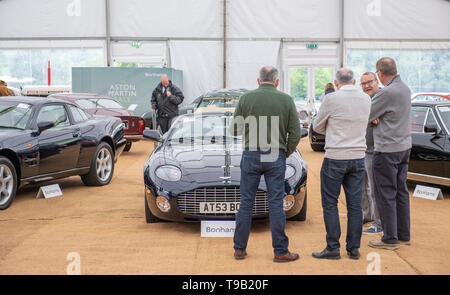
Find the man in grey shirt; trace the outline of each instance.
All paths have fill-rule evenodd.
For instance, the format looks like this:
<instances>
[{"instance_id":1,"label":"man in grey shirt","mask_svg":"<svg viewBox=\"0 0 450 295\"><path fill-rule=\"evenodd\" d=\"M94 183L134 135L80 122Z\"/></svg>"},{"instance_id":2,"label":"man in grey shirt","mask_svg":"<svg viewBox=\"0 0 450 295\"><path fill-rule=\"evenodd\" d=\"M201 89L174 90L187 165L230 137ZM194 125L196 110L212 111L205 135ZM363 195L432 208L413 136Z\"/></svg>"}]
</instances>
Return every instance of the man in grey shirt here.
<instances>
[{"instance_id":1,"label":"man in grey shirt","mask_svg":"<svg viewBox=\"0 0 450 295\"><path fill-rule=\"evenodd\" d=\"M385 86L375 97L372 102L370 117L369 121L376 125L373 130L375 151L373 161L373 172L376 201L379 211L384 234L381 240L370 241L369 246L380 249L394 250L398 248L398 243L410 245L410 216L409 193L406 182L411 145L410 117L411 109L411 94L410 90L397 73L397 68L394 60L386 57L379 60L376 65L379 80Z\"/></svg>"},{"instance_id":2,"label":"man in grey shirt","mask_svg":"<svg viewBox=\"0 0 450 295\"><path fill-rule=\"evenodd\" d=\"M382 233L382 227L376 203L374 192L373 173L372 174L373 166L373 154L374 150L373 127L369 126L366 132L366 141L367 147L365 161L365 177L364 181L362 201L363 219L363 223L374 221L373 222L370 227L363 231L363 234L377 234ZM371 72L367 72L362 75L360 79L362 90L373 99L380 89L378 80L375 73Z\"/></svg>"},{"instance_id":3,"label":"man in grey shirt","mask_svg":"<svg viewBox=\"0 0 450 295\"><path fill-rule=\"evenodd\" d=\"M371 100L368 95L355 88L355 81L352 70L344 68L337 71L335 85L339 91L326 95L313 125L315 132L326 135L325 156L321 170L321 191L324 219L327 235L326 234L327 247L321 252L314 252L312 257L320 259L340 259L340 245L339 241L341 232L337 205L342 184L345 192L348 215L346 246L348 256L352 259L359 259L360 255L359 251L362 232L362 213L361 202L364 177L364 162L366 147L366 130L369 117Z\"/></svg>"}]
</instances>

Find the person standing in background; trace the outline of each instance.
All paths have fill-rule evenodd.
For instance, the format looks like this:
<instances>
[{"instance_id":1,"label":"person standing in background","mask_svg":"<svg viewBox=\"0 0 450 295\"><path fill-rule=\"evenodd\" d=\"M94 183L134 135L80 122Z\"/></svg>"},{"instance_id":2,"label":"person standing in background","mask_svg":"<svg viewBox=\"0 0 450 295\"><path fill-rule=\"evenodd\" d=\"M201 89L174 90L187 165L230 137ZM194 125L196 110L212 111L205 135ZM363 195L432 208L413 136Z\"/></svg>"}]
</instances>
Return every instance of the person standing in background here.
<instances>
[{"instance_id":1,"label":"person standing in background","mask_svg":"<svg viewBox=\"0 0 450 295\"><path fill-rule=\"evenodd\" d=\"M13 95L10 90L9 90L7 86L8 86L6 82L2 80L0 80L0 96L13 96Z\"/></svg>"},{"instance_id":2,"label":"person standing in background","mask_svg":"<svg viewBox=\"0 0 450 295\"><path fill-rule=\"evenodd\" d=\"M373 130L372 126L369 126L366 131L366 143L367 147L365 159L365 177L364 181L362 201L363 219L363 223L373 222L370 227L363 231L363 234L378 234L383 232L378 210L376 203L374 192L373 173L373 155L374 149ZM371 72L366 72L360 77L361 89L373 99L380 89L378 80L375 73Z\"/></svg>"},{"instance_id":3,"label":"person standing in background","mask_svg":"<svg viewBox=\"0 0 450 295\"><path fill-rule=\"evenodd\" d=\"M335 92L335 89L333 84L331 83L327 83L324 90L324 94L321 95L319 99L320 102L323 102L323 99L327 94Z\"/></svg>"},{"instance_id":4,"label":"person standing in background","mask_svg":"<svg viewBox=\"0 0 450 295\"><path fill-rule=\"evenodd\" d=\"M154 90L152 94L151 102L153 114L156 114L157 118L157 123L160 127L163 134L167 132L170 128L172 120L178 115L178 105L182 103L184 99L184 96L181 90L168 79L167 75L163 75L161 78L161 82L158 85Z\"/></svg>"}]
</instances>

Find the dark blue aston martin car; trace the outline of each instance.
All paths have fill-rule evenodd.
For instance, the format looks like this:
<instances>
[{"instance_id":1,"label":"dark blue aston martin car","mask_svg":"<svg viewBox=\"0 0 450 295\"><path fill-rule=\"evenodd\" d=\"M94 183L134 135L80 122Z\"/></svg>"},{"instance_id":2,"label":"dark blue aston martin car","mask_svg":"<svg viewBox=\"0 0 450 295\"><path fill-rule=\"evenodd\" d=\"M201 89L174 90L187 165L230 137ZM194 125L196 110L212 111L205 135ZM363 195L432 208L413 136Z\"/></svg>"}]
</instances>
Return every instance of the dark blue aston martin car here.
<instances>
[{"instance_id":1,"label":"dark blue aston martin car","mask_svg":"<svg viewBox=\"0 0 450 295\"><path fill-rule=\"evenodd\" d=\"M199 114L187 114L178 117L168 132L162 138L158 130L144 130L144 137L155 140L160 142L144 165L145 197L145 206L146 222L151 223L162 220L192 222L198 222L202 220L227 220L234 219L240 204L240 163L242 154L241 137L230 136L228 130L233 113L203 113ZM286 161L284 210L288 219L304 221L306 217L306 193L307 165L297 150ZM269 213L266 183L262 177L258 189L253 210L253 219L268 219ZM307 136L307 130L303 130L302 136Z\"/></svg>"},{"instance_id":2,"label":"dark blue aston martin car","mask_svg":"<svg viewBox=\"0 0 450 295\"><path fill-rule=\"evenodd\" d=\"M13 201L17 190L21 185L60 178L79 174L84 184L96 186L105 185L110 182L114 171L114 164L125 147L124 126L120 118L110 117L94 117L70 102L55 99L32 97L0 97L0 210L8 208Z\"/></svg>"}]
</instances>

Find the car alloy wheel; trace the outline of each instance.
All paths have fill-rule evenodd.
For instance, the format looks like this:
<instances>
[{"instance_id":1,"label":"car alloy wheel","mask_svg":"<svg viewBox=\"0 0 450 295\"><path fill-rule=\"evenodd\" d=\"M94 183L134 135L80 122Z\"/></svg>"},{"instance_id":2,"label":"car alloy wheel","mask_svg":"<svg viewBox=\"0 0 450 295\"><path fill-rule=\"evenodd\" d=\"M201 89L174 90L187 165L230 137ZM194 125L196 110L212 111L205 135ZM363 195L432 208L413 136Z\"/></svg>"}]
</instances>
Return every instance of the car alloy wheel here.
<instances>
[{"instance_id":1,"label":"car alloy wheel","mask_svg":"<svg viewBox=\"0 0 450 295\"><path fill-rule=\"evenodd\" d=\"M111 154L108 149L104 148L102 148L99 152L96 161L96 169L97 175L100 180L104 182L105 181L110 177L112 170L112 158Z\"/></svg>"},{"instance_id":2,"label":"car alloy wheel","mask_svg":"<svg viewBox=\"0 0 450 295\"><path fill-rule=\"evenodd\" d=\"M11 170L8 166L4 164L0 164L0 205L2 205L6 204L13 195L14 185L14 178Z\"/></svg>"}]
</instances>

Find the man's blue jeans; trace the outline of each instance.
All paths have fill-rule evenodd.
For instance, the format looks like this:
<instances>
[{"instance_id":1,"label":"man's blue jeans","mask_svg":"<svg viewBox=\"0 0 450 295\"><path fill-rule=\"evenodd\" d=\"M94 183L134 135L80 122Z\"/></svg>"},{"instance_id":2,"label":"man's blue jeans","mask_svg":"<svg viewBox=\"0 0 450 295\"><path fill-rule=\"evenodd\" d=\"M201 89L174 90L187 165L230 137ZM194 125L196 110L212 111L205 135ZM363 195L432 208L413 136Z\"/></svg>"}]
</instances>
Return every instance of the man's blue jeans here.
<instances>
[{"instance_id":1,"label":"man's blue jeans","mask_svg":"<svg viewBox=\"0 0 450 295\"><path fill-rule=\"evenodd\" d=\"M334 160L325 158L321 170L321 189L323 213L326 230L327 249L330 251L340 249L340 243L339 241L341 233L338 209L338 199L341 189L341 184L345 192L347 208L347 216L348 220L347 227L346 250L351 251L360 248L360 243L362 232L362 209L361 205L363 181L364 181L365 166L364 159L350 160Z\"/></svg>"},{"instance_id":2,"label":"man's blue jeans","mask_svg":"<svg viewBox=\"0 0 450 295\"><path fill-rule=\"evenodd\" d=\"M238 212L236 215L236 227L234 237L234 249L243 253L246 249L250 233L252 212L256 194L262 174L264 176L267 188L269 209L270 225L272 236L272 242L275 256L281 256L288 253L288 238L285 233L286 216L283 207L283 199L285 195L285 184L284 186L286 163L286 155L283 151L279 151L278 157L275 161L269 162L261 161L261 156L265 153L257 151L244 151L241 161L240 200L240 204Z\"/></svg>"}]
</instances>

